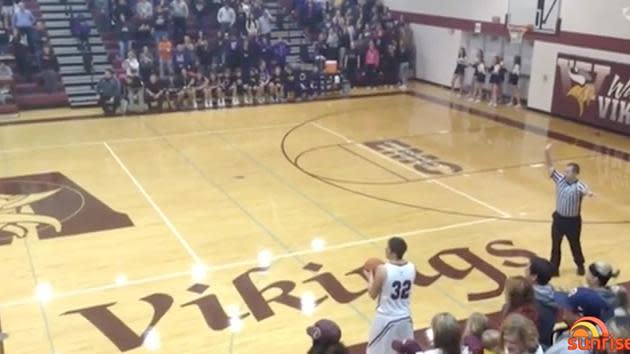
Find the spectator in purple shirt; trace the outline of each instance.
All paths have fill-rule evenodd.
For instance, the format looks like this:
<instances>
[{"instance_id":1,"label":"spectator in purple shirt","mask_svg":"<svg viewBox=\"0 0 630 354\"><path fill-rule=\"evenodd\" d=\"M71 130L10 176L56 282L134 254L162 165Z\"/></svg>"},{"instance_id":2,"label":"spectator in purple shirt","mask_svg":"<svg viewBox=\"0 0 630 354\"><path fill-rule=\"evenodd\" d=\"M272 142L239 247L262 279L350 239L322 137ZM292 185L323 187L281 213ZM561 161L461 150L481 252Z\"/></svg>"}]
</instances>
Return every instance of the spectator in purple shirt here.
<instances>
[{"instance_id":1,"label":"spectator in purple shirt","mask_svg":"<svg viewBox=\"0 0 630 354\"><path fill-rule=\"evenodd\" d=\"M183 43L179 43L173 53L173 67L175 72L181 72L181 69L187 69L193 66L193 61L191 55L187 52Z\"/></svg>"},{"instance_id":2,"label":"spectator in purple shirt","mask_svg":"<svg viewBox=\"0 0 630 354\"><path fill-rule=\"evenodd\" d=\"M282 37L278 39L280 40L276 43L272 46L273 56L277 64L278 65L283 68L286 64L286 57L288 56L289 52L289 46Z\"/></svg>"}]
</instances>

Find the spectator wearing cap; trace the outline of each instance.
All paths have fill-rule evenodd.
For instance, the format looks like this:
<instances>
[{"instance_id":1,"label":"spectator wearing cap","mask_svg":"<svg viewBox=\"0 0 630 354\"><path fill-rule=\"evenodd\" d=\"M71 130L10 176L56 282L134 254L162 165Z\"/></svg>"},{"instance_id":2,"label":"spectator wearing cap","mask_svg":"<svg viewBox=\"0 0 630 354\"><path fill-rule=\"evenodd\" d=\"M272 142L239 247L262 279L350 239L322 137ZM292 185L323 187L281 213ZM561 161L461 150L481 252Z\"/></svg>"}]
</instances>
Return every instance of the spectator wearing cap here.
<instances>
[{"instance_id":1,"label":"spectator wearing cap","mask_svg":"<svg viewBox=\"0 0 630 354\"><path fill-rule=\"evenodd\" d=\"M512 313L506 317L501 325L501 346L503 349L504 354L541 354L544 352L538 342L538 333L535 325L529 318L517 313Z\"/></svg>"},{"instance_id":2,"label":"spectator wearing cap","mask_svg":"<svg viewBox=\"0 0 630 354\"><path fill-rule=\"evenodd\" d=\"M431 324L431 328L433 335L433 349L421 352L427 354L470 354L469 349L465 346L462 345L462 331L457 321L453 315L449 313L439 313L432 318Z\"/></svg>"},{"instance_id":3,"label":"spectator wearing cap","mask_svg":"<svg viewBox=\"0 0 630 354\"><path fill-rule=\"evenodd\" d=\"M556 320L558 311L557 306L554 301L554 289L549 282L554 273L555 269L553 265L547 260L539 257L532 257L525 271L525 277L529 279L533 285L536 307L538 315L537 327L539 334L539 342L545 348L549 347L552 343L553 330Z\"/></svg>"},{"instance_id":4,"label":"spectator wearing cap","mask_svg":"<svg viewBox=\"0 0 630 354\"><path fill-rule=\"evenodd\" d=\"M581 287L574 289L571 293L556 292L554 298L560 309L560 317L570 329L581 317L588 316L602 319L602 315L607 310L608 305L597 292L592 289ZM570 337L570 331L566 330L557 337L554 344L546 351L546 354L561 354L568 353L568 341ZM586 354L590 353L589 351L577 349L570 353L581 354Z\"/></svg>"},{"instance_id":5,"label":"spectator wearing cap","mask_svg":"<svg viewBox=\"0 0 630 354\"><path fill-rule=\"evenodd\" d=\"M613 316L614 309L618 307L617 297L608 284L611 278L616 278L619 274L619 270L614 271L611 265L605 262L597 261L589 265L588 270L585 275L585 281L588 287L592 289L600 295L608 305L608 310L604 315L604 321Z\"/></svg>"},{"instance_id":6,"label":"spectator wearing cap","mask_svg":"<svg viewBox=\"0 0 630 354\"><path fill-rule=\"evenodd\" d=\"M323 319L318 321L313 325L308 327L306 331L309 336L312 340L312 345L307 354L348 354L349 352L341 340L342 333L339 327L334 321Z\"/></svg>"},{"instance_id":7,"label":"spectator wearing cap","mask_svg":"<svg viewBox=\"0 0 630 354\"><path fill-rule=\"evenodd\" d=\"M415 354L423 351L422 347L413 339L409 339L402 341L398 340L392 341L392 349L396 351L397 354Z\"/></svg>"},{"instance_id":8,"label":"spectator wearing cap","mask_svg":"<svg viewBox=\"0 0 630 354\"><path fill-rule=\"evenodd\" d=\"M222 32L229 32L230 29L234 24L236 20L236 14L233 8L228 5L227 0L219 10L217 14L217 21L220 26Z\"/></svg>"}]
</instances>

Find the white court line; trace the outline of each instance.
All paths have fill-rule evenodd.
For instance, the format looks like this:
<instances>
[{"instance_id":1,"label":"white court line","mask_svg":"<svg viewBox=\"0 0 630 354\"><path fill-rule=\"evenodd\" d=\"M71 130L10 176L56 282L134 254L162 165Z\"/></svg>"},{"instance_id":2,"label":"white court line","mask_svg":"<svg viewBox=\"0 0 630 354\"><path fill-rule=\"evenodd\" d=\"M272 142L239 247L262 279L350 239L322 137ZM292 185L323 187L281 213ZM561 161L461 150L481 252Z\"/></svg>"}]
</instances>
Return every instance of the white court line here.
<instances>
[{"instance_id":1,"label":"white court line","mask_svg":"<svg viewBox=\"0 0 630 354\"><path fill-rule=\"evenodd\" d=\"M401 167L424 178L430 177L429 176L415 169L410 166L385 156L369 148L361 143L356 143L344 135L315 122L311 123L311 124L320 129L338 137L347 143L351 143L377 156L382 159L384 159L391 163L392 162ZM485 207L497 213L503 217L511 217L510 214L496 207L478 199L469 194L459 190L439 180L431 179L428 183L434 183L452 192L472 201Z\"/></svg>"},{"instance_id":2,"label":"white court line","mask_svg":"<svg viewBox=\"0 0 630 354\"><path fill-rule=\"evenodd\" d=\"M386 235L328 246L320 250L306 249L298 251L276 255L271 259L274 261L297 256L314 254L350 248L379 241L383 241L395 236L406 238L430 233L443 231L481 224L499 220L492 218L485 218L472 221L445 225L436 227L414 230L406 232ZM53 300L63 298L93 293L139 285L148 284L168 280L192 276L191 271L181 271L154 276L130 280L120 285L114 282L101 286L87 288L58 293ZM245 266L258 265L257 257L249 260L237 261L208 267L208 272L210 273L232 269ZM0 308L12 307L37 302L33 296L28 298L11 301L0 304Z\"/></svg>"},{"instance_id":3,"label":"white court line","mask_svg":"<svg viewBox=\"0 0 630 354\"><path fill-rule=\"evenodd\" d=\"M130 138L106 139L107 143L128 143L157 140L165 138L170 138L194 136L199 136L218 133L241 132L262 130L269 129L289 127L294 127L296 123L282 123L282 124L253 127L236 128L228 129L206 130L183 133L178 133L167 135L153 136ZM73 143L63 144L54 144L31 147L6 149L7 150L0 150L0 153L16 153L43 150L75 147L88 146L95 146L102 145L103 141L93 141Z\"/></svg>"},{"instance_id":4,"label":"white court line","mask_svg":"<svg viewBox=\"0 0 630 354\"><path fill-rule=\"evenodd\" d=\"M168 228L191 257L192 257L196 264L201 264L202 260L195 252L189 244L184 238L175 226L146 191L140 183L130 171L114 151L108 144L107 142L103 142L103 144L121 168L132 181L137 188L162 219Z\"/></svg>"}]
</instances>

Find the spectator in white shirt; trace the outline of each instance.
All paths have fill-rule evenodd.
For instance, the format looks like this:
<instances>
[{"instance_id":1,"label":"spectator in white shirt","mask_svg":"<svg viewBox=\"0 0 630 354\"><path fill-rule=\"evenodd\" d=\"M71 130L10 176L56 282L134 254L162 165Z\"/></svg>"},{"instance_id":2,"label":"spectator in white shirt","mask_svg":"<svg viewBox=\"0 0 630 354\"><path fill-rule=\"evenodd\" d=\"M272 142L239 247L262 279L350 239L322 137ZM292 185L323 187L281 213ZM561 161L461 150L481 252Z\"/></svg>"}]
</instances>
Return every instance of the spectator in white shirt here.
<instances>
[{"instance_id":1,"label":"spectator in white shirt","mask_svg":"<svg viewBox=\"0 0 630 354\"><path fill-rule=\"evenodd\" d=\"M236 20L236 14L233 8L231 8L226 2L218 12L217 16L217 20L221 27L221 32L227 32L232 27Z\"/></svg>"},{"instance_id":2,"label":"spectator in white shirt","mask_svg":"<svg viewBox=\"0 0 630 354\"><path fill-rule=\"evenodd\" d=\"M138 76L139 74L139 62L135 54L131 49L128 53L127 59L125 59L122 63L122 67L125 71L125 73L127 77Z\"/></svg>"},{"instance_id":3,"label":"spectator in white shirt","mask_svg":"<svg viewBox=\"0 0 630 354\"><path fill-rule=\"evenodd\" d=\"M247 18L246 25L246 30L248 35L252 37L256 36L257 35L259 30L259 26L258 21L254 18L253 14L250 13Z\"/></svg>"},{"instance_id":4,"label":"spectator in white shirt","mask_svg":"<svg viewBox=\"0 0 630 354\"><path fill-rule=\"evenodd\" d=\"M258 19L259 29L260 34L265 37L270 37L270 35L272 31L272 21L274 21L273 17L272 16L267 9L264 9L261 15Z\"/></svg>"},{"instance_id":5,"label":"spectator in white shirt","mask_svg":"<svg viewBox=\"0 0 630 354\"><path fill-rule=\"evenodd\" d=\"M138 2L136 6L136 14L141 21L148 21L152 19L153 15L153 6L151 1L145 0L138 0Z\"/></svg>"}]
</instances>

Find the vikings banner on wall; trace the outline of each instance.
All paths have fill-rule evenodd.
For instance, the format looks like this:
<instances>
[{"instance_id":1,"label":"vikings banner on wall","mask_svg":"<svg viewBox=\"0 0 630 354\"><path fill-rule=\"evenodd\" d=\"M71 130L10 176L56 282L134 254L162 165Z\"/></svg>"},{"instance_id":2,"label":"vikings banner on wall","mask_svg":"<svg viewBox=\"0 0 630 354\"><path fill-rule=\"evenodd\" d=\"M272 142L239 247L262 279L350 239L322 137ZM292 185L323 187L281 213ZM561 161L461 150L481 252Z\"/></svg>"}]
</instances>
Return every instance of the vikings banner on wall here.
<instances>
[{"instance_id":1,"label":"vikings banner on wall","mask_svg":"<svg viewBox=\"0 0 630 354\"><path fill-rule=\"evenodd\" d=\"M552 113L584 123L597 126L625 134L630 136L630 64L626 64L573 56L560 53L557 59L555 82L552 106Z\"/></svg>"}]
</instances>

